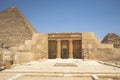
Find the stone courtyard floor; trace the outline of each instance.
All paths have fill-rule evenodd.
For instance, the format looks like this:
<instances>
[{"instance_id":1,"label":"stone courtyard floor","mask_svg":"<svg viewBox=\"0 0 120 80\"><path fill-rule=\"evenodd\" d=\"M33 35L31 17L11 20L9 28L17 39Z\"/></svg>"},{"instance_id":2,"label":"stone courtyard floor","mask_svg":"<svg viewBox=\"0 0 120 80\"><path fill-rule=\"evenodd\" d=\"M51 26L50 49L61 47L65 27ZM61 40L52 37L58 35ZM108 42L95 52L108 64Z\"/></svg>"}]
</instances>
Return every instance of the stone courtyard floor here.
<instances>
[{"instance_id":1,"label":"stone courtyard floor","mask_svg":"<svg viewBox=\"0 0 120 80\"><path fill-rule=\"evenodd\" d=\"M50 59L46 60L41 60L29 62L28 63L18 64L13 65L11 69L7 69L1 72L0 73L0 80L120 80L120 67L111 66L102 64L97 61L93 60L86 60L84 61L80 59Z\"/></svg>"}]
</instances>

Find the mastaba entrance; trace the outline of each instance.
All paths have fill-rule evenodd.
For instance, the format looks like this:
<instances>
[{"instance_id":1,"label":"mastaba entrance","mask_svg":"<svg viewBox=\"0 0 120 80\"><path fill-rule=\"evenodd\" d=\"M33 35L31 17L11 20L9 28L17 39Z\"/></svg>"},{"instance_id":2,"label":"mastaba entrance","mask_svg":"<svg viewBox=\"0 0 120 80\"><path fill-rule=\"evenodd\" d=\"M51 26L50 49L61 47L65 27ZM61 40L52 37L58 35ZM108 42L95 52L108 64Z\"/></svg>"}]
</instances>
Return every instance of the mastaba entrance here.
<instances>
[{"instance_id":1,"label":"mastaba entrance","mask_svg":"<svg viewBox=\"0 0 120 80\"><path fill-rule=\"evenodd\" d=\"M81 33L76 34L74 33L69 34L67 33L62 34L64 33L55 34L57 33L50 33L52 34L48 34L48 58L51 59L60 58L64 59L71 58L80 58L78 59L82 58L82 46Z\"/></svg>"},{"instance_id":2,"label":"mastaba entrance","mask_svg":"<svg viewBox=\"0 0 120 80\"><path fill-rule=\"evenodd\" d=\"M31 40L25 40L25 44L23 45L19 45L18 47L14 48L13 49L14 52L12 53L15 53L15 63L21 63L29 61L37 60L42 59L57 59L55 58L68 59L70 58L75 59L103 59L103 57L104 55L101 54L105 54L109 57L112 57L106 54L106 53L109 53L110 51L112 55L112 51L114 49L113 44L103 44L98 40L94 34L95 33L89 32L84 32L82 33L37 33L33 34L33 36ZM107 57L104 57L105 60Z\"/></svg>"},{"instance_id":3,"label":"mastaba entrance","mask_svg":"<svg viewBox=\"0 0 120 80\"><path fill-rule=\"evenodd\" d=\"M57 59L55 58L68 59L70 58L75 59L93 59L98 58L100 57L95 55L99 55L95 53L102 53L106 51L114 49L112 44L101 44L101 43L92 32L85 32L83 33L37 33L33 34L33 36L31 40L26 40L24 45L20 45L16 48L13 48L14 52L15 54L16 52L16 56L13 57L17 57L14 62L17 63L21 63L25 62L30 61L41 59ZM28 56L29 58L25 57Z\"/></svg>"},{"instance_id":4,"label":"mastaba entrance","mask_svg":"<svg viewBox=\"0 0 120 80\"><path fill-rule=\"evenodd\" d=\"M4 54L5 53L8 51L9 51L10 55L9 53L9 59L7 54L3 55L8 58L3 58L7 60L9 60L16 64L18 64L32 61L46 59L54 59L59 58L64 59L64 60L69 58L76 59L88 59L107 60L120 60L120 56L119 39L120 41L119 36L115 35L114 35L116 39L114 40L115 39L110 36L109 37L111 38L104 39L102 43L101 42L94 34L93 32L88 32L66 33L67 32L63 33L37 33L36 31L28 21L20 12L16 7L12 7L12 8L7 9L0 12L0 28L1 32L0 41L0 48L6 48L8 49L7 51L3 49ZM111 44L111 42L113 43L115 44ZM0 60L1 62L2 60L2 59ZM107 45L106 43L107 40Z\"/></svg>"}]
</instances>

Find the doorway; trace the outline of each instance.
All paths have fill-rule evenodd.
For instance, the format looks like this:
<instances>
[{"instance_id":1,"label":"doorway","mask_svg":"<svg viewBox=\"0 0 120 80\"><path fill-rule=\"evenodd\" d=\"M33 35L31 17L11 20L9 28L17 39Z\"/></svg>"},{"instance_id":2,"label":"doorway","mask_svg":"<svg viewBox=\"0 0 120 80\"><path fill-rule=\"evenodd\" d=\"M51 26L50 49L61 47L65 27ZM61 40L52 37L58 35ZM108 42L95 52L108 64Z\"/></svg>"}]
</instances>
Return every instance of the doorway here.
<instances>
[{"instance_id":1,"label":"doorway","mask_svg":"<svg viewBox=\"0 0 120 80\"><path fill-rule=\"evenodd\" d=\"M82 57L82 41L80 40L73 40L73 58L77 59L81 59Z\"/></svg>"},{"instance_id":2,"label":"doorway","mask_svg":"<svg viewBox=\"0 0 120 80\"><path fill-rule=\"evenodd\" d=\"M69 44L68 40L62 40L61 43L61 57L62 59L66 59L69 58Z\"/></svg>"},{"instance_id":3,"label":"doorway","mask_svg":"<svg viewBox=\"0 0 120 80\"><path fill-rule=\"evenodd\" d=\"M55 59L57 55L57 41L55 40L49 40L48 43L48 51L49 55L48 53L49 59Z\"/></svg>"}]
</instances>

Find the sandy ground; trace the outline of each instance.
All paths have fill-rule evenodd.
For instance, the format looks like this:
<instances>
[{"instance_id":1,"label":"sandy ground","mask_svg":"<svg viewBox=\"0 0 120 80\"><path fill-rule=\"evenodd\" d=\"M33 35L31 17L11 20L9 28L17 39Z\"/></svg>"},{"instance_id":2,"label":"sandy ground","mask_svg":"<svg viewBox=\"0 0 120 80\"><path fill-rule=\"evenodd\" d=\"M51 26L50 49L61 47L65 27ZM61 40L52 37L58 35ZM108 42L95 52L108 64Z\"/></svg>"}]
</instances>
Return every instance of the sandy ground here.
<instances>
[{"instance_id":1,"label":"sandy ground","mask_svg":"<svg viewBox=\"0 0 120 80\"><path fill-rule=\"evenodd\" d=\"M102 72L118 71L120 72L120 68L109 66L101 64L94 60L86 61L84 61L80 59L47 59L49 60L38 61L34 61L30 62L17 65L14 65L11 70L32 70L45 71L49 70L49 71L51 70L52 71L56 70L54 71L62 71L60 70L65 71L79 71L77 72L82 71L88 72L86 71L90 72L94 72L95 71L100 72L104 71ZM55 64L61 64L59 63L66 64L72 64L77 66L69 66L71 65L66 66L62 65L64 66L55 66Z\"/></svg>"},{"instance_id":2,"label":"sandy ground","mask_svg":"<svg viewBox=\"0 0 120 80\"><path fill-rule=\"evenodd\" d=\"M94 80L91 76L92 74L96 75L100 74L102 75L106 75L110 74L109 76L111 77L110 75L112 75L120 77L120 68L106 65L102 64L101 64L98 62L94 60L88 60L84 61L80 59L49 59L47 60L42 60L34 61L26 63L18 64L14 64L11 69L7 69L1 72L0 73L0 80ZM110 80L113 80L115 79L110 78ZM101 78L101 80L103 79L104 80L104 78ZM109 80L109 79L106 78L106 80ZM56 65L57 63L57 67Z\"/></svg>"}]
</instances>

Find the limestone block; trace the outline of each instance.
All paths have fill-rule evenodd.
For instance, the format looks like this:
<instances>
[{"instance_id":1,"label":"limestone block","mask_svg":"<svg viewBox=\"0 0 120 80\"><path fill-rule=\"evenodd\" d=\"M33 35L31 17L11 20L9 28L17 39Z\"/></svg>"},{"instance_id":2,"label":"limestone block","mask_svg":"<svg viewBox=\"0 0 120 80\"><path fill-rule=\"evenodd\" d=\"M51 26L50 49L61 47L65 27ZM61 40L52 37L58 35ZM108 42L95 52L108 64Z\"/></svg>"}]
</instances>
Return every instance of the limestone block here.
<instances>
[{"instance_id":1,"label":"limestone block","mask_svg":"<svg viewBox=\"0 0 120 80\"><path fill-rule=\"evenodd\" d=\"M14 63L17 64L23 63L31 61L35 60L34 59L34 53L28 52L17 52L15 56L15 58Z\"/></svg>"},{"instance_id":2,"label":"limestone block","mask_svg":"<svg viewBox=\"0 0 120 80\"><path fill-rule=\"evenodd\" d=\"M36 45L31 45L31 52L36 52Z\"/></svg>"},{"instance_id":3,"label":"limestone block","mask_svg":"<svg viewBox=\"0 0 120 80\"><path fill-rule=\"evenodd\" d=\"M42 46L39 44L37 45L36 46L37 49L41 49Z\"/></svg>"},{"instance_id":4,"label":"limestone block","mask_svg":"<svg viewBox=\"0 0 120 80\"><path fill-rule=\"evenodd\" d=\"M94 34L89 32L90 33L82 33L82 45L84 48L88 48L89 47L88 44L90 44L93 48L97 47L100 43L100 41L96 38ZM91 48L91 47L90 46L90 48Z\"/></svg>"},{"instance_id":5,"label":"limestone block","mask_svg":"<svg viewBox=\"0 0 120 80\"><path fill-rule=\"evenodd\" d=\"M32 54L34 54L34 60L38 60L41 59L41 55L40 52L36 53L38 52Z\"/></svg>"},{"instance_id":6,"label":"limestone block","mask_svg":"<svg viewBox=\"0 0 120 80\"><path fill-rule=\"evenodd\" d=\"M39 44L38 42L39 46L38 44L37 48L40 48L41 52L42 55L41 55L43 59L43 55L45 58L49 57L45 55L48 55L48 34L39 34L39 40L38 38L39 42L38 40Z\"/></svg>"},{"instance_id":7,"label":"limestone block","mask_svg":"<svg viewBox=\"0 0 120 80\"><path fill-rule=\"evenodd\" d=\"M31 45L32 41L30 40L25 40L25 44L23 45Z\"/></svg>"},{"instance_id":8,"label":"limestone block","mask_svg":"<svg viewBox=\"0 0 120 80\"><path fill-rule=\"evenodd\" d=\"M93 48L92 44L88 44L88 48L90 49Z\"/></svg>"},{"instance_id":9,"label":"limestone block","mask_svg":"<svg viewBox=\"0 0 120 80\"><path fill-rule=\"evenodd\" d=\"M10 69L11 68L11 64L10 61L6 60L5 64L6 68L6 69Z\"/></svg>"},{"instance_id":10,"label":"limestone block","mask_svg":"<svg viewBox=\"0 0 120 80\"><path fill-rule=\"evenodd\" d=\"M119 60L120 55L120 53L119 55L120 50L116 50L113 48L97 48L96 51L91 52L95 54L95 59L99 60L112 61L117 61L118 60L119 62L120 58ZM99 56L98 57L98 55L99 55Z\"/></svg>"},{"instance_id":11,"label":"limestone block","mask_svg":"<svg viewBox=\"0 0 120 80\"><path fill-rule=\"evenodd\" d=\"M85 39L94 39L94 33L90 32L84 32L86 33L82 33L82 38Z\"/></svg>"},{"instance_id":12,"label":"limestone block","mask_svg":"<svg viewBox=\"0 0 120 80\"><path fill-rule=\"evenodd\" d=\"M32 39L32 43L34 46L37 42L38 37L39 39L39 33L34 33Z\"/></svg>"},{"instance_id":13,"label":"limestone block","mask_svg":"<svg viewBox=\"0 0 120 80\"><path fill-rule=\"evenodd\" d=\"M24 50L24 45L19 45L18 49L20 50Z\"/></svg>"},{"instance_id":14,"label":"limestone block","mask_svg":"<svg viewBox=\"0 0 120 80\"><path fill-rule=\"evenodd\" d=\"M89 53L89 59L94 59L95 58L95 54L91 53Z\"/></svg>"},{"instance_id":15,"label":"limestone block","mask_svg":"<svg viewBox=\"0 0 120 80\"><path fill-rule=\"evenodd\" d=\"M31 50L31 45L25 45L24 48L25 53L26 52L30 52Z\"/></svg>"},{"instance_id":16,"label":"limestone block","mask_svg":"<svg viewBox=\"0 0 120 80\"><path fill-rule=\"evenodd\" d=\"M114 44L101 44L100 43L99 48L114 48L113 45Z\"/></svg>"}]
</instances>

